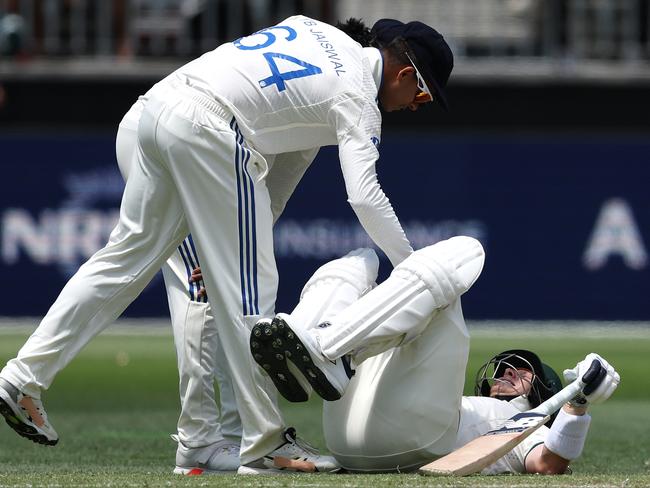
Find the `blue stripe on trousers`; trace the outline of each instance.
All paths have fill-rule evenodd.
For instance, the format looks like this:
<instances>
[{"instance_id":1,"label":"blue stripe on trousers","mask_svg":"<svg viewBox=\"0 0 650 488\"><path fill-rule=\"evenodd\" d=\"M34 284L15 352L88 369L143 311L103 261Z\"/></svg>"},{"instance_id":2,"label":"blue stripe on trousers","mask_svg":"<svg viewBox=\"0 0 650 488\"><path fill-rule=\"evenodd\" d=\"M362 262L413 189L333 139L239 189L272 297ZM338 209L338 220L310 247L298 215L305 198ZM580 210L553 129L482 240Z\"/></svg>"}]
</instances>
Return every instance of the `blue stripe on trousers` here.
<instances>
[{"instance_id":1,"label":"blue stripe on trousers","mask_svg":"<svg viewBox=\"0 0 650 488\"><path fill-rule=\"evenodd\" d=\"M187 258L184 253L184 250L182 245L178 246L178 250L180 254L185 265L187 274L188 276L188 281L191 274L191 268ZM188 289L189 295L191 300L194 301L194 295L193 288L191 283L189 283L189 287Z\"/></svg>"},{"instance_id":2,"label":"blue stripe on trousers","mask_svg":"<svg viewBox=\"0 0 650 488\"><path fill-rule=\"evenodd\" d=\"M239 229L240 269L240 282L242 289L242 306L244 315L259 314L259 300L257 271L256 217L254 187L253 180L246 166L250 160L251 154L242 144L244 139L234 118L230 125L236 133L236 141L238 145L235 152L235 167L237 179Z\"/></svg>"},{"instance_id":3,"label":"blue stripe on trousers","mask_svg":"<svg viewBox=\"0 0 650 488\"><path fill-rule=\"evenodd\" d=\"M249 201L248 195L249 191L248 185L244 175L244 165L247 164L243 161L246 154L242 147L241 149L242 153L242 161L241 165L244 199L244 205L245 225L244 229L245 235L245 252L246 258L245 263L248 306L251 314L253 313L253 309L251 301L252 296L250 274L251 265L250 258L250 230Z\"/></svg>"},{"instance_id":4,"label":"blue stripe on trousers","mask_svg":"<svg viewBox=\"0 0 650 488\"><path fill-rule=\"evenodd\" d=\"M192 255L196 263L196 267L201 267L200 263L194 242L191 234L190 233L186 239L186 242L189 243L191 249ZM208 303L207 293L202 297L198 297L198 293L202 287L206 287L203 280L200 280L195 283L197 295L197 299L199 302Z\"/></svg>"},{"instance_id":5,"label":"blue stripe on trousers","mask_svg":"<svg viewBox=\"0 0 650 488\"><path fill-rule=\"evenodd\" d=\"M256 220L255 205L254 182L248 170L247 165L250 158L250 152L245 149L247 156L246 163L244 166L244 170L247 176L250 187L251 198L252 216L251 222L252 230L252 267L253 289L254 294L252 307L254 305L255 314L259 314L258 295L257 268Z\"/></svg>"},{"instance_id":6,"label":"blue stripe on trousers","mask_svg":"<svg viewBox=\"0 0 650 488\"><path fill-rule=\"evenodd\" d=\"M245 292L246 288L245 285L244 264L243 245L244 245L242 232L243 228L241 179L239 171L240 162L239 159L240 157L238 135L238 129L234 118L233 118L230 125L231 128L236 131L237 136L236 141L237 146L235 149L235 169L237 184L238 210L239 247L240 267L240 284L242 300L243 315L248 315Z\"/></svg>"},{"instance_id":7,"label":"blue stripe on trousers","mask_svg":"<svg viewBox=\"0 0 650 488\"><path fill-rule=\"evenodd\" d=\"M187 277L188 277L188 293L191 300L199 302L207 303L207 295L200 297L198 295L200 289L205 286L202 279L197 282L189 282L190 277L191 279L192 270L200 265L192 237L190 234L177 249L185 265Z\"/></svg>"},{"instance_id":8,"label":"blue stripe on trousers","mask_svg":"<svg viewBox=\"0 0 650 488\"><path fill-rule=\"evenodd\" d=\"M184 250L191 269L188 272L188 281L191 276L191 271L200 266L198 258L191 234L182 242L182 247ZM202 281L189 283L191 300L194 300L194 292L197 300L195 301L207 303L207 296L199 297L199 292L201 287L204 286ZM186 269L188 264L186 261Z\"/></svg>"}]
</instances>

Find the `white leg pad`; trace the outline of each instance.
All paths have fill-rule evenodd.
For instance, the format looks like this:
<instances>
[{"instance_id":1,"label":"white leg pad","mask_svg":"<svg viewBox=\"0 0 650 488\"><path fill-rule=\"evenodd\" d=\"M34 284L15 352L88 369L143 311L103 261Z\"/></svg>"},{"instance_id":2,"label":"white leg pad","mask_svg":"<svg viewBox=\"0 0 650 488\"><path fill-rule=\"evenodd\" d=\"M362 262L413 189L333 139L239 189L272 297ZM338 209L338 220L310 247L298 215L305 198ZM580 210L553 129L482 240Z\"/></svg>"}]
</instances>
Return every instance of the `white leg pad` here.
<instances>
[{"instance_id":1,"label":"white leg pad","mask_svg":"<svg viewBox=\"0 0 650 488\"><path fill-rule=\"evenodd\" d=\"M331 261L320 267L308 281L303 288L301 295L301 300L308 293L310 289L320 281L328 279L335 279L345 281L354 287L361 296L372 287L377 277L379 264L378 258L374 250L367 248L359 248L338 259Z\"/></svg>"},{"instance_id":2,"label":"white leg pad","mask_svg":"<svg viewBox=\"0 0 650 488\"><path fill-rule=\"evenodd\" d=\"M320 323L329 319L340 312L373 287L377 277L379 263L377 255L372 249L362 248L351 252L343 257L327 263L319 268L304 286L299 303L290 315L289 321L296 326L307 329L315 327Z\"/></svg>"},{"instance_id":3,"label":"white leg pad","mask_svg":"<svg viewBox=\"0 0 650 488\"><path fill-rule=\"evenodd\" d=\"M481 244L475 239L467 237L455 237L415 252L395 269L387 280L352 304L331 320L330 326L313 330L325 356L333 360L343 355L367 348L369 338L373 343L380 341L394 345L416 330L421 331L423 321L428 320L434 311L448 305L469 289L479 276L484 264L484 253ZM382 350L375 346L372 350Z\"/></svg>"},{"instance_id":4,"label":"white leg pad","mask_svg":"<svg viewBox=\"0 0 650 488\"><path fill-rule=\"evenodd\" d=\"M471 237L457 236L422 249L414 253L396 267L395 272L398 276L415 275L426 285L439 307L447 305L464 293L471 287L481 273L485 258L484 251L479 241Z\"/></svg>"}]
</instances>

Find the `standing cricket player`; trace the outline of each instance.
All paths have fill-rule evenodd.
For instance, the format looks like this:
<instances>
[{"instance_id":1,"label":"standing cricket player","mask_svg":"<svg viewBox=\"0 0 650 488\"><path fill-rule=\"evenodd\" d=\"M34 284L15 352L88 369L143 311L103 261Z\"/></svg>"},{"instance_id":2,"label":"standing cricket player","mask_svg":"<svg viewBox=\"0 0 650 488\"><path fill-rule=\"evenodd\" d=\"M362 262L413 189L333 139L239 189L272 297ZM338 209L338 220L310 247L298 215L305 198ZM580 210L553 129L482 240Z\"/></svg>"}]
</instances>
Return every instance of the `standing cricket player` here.
<instances>
[{"instance_id":1,"label":"standing cricket player","mask_svg":"<svg viewBox=\"0 0 650 488\"><path fill-rule=\"evenodd\" d=\"M552 372L544 373L541 365L533 369L517 358L496 367L498 383L491 389L483 376L480 382L482 394L504 398L462 397L469 346L469 336L461 310L460 295L469 289L481 272L485 260L480 242L468 237L455 237L417 251L395 268L389 278L373 289L379 261L372 250L359 250L321 267L304 287L299 304L291 314L279 314L272 322L262 321L253 328L250 343L253 357L267 372L283 395L290 400L305 398L312 388L326 400L338 400L324 403L324 430L328 448L345 469L358 472L408 471L418 468L498 426L518 412L516 405L523 406L521 397L513 403L503 400L528 395L522 409L534 407L559 389L559 379L552 383ZM595 390L585 396L581 394L561 410L550 429L543 426L510 454L486 469L485 473L515 472L564 473L570 461L580 456L590 422L586 411L588 404L603 402L613 393L620 379L614 368L598 355L591 354L564 375L567 380L582 378L594 359L598 361L600 370ZM531 384L522 388L522 377Z\"/></svg>"},{"instance_id":2,"label":"standing cricket player","mask_svg":"<svg viewBox=\"0 0 650 488\"><path fill-rule=\"evenodd\" d=\"M239 457L242 429L231 378L219 338L219 329L212 315L202 279L194 279L192 272L200 264L192 237L188 236L163 266L162 270L168 301L179 374L180 412L176 433L171 437L177 442L176 463L173 473L191 475L216 472L234 472L240 467ZM127 112L119 124L116 140L116 153L118 165L123 178L127 181L132 167L137 164L137 128L147 99L146 95L140 97ZM219 406L216 402L214 386L215 378L219 388Z\"/></svg>"},{"instance_id":3,"label":"standing cricket player","mask_svg":"<svg viewBox=\"0 0 650 488\"><path fill-rule=\"evenodd\" d=\"M136 153L123 196L119 221L107 244L84 264L67 284L33 335L0 373L0 411L17 433L34 441L52 445L59 441L40 400L41 394L83 346L119 316L190 233L205 275L205 285L243 424L240 473L262 473L282 469L320 469L315 462L278 465L270 454L276 449L285 429L278 407L266 388L256 387L268 381L247 353L249 331L261 317L272 316L278 280L272 245L273 212L284 205L320 146L338 144L340 163L350 203L367 233L396 266L413 252L390 203L378 183L375 168L380 138L381 118L378 103L387 111L416 108L435 99L445 105L444 89L453 66L452 53L441 35L421 22L378 21L371 32L377 47L364 47L337 28L300 15L252 35L225 44L182 67L149 91L138 125ZM277 201L270 193L266 181L274 176L282 182ZM322 470L336 469L326 463Z\"/></svg>"}]
</instances>

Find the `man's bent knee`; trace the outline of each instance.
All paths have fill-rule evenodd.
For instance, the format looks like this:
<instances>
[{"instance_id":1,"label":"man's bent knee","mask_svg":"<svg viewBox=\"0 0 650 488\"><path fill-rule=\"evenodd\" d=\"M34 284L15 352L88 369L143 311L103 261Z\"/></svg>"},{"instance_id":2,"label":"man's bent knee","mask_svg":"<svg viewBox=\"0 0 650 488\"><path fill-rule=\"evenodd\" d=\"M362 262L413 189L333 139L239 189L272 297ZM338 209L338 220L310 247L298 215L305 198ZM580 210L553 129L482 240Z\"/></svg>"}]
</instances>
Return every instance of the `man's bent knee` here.
<instances>
[{"instance_id":1,"label":"man's bent knee","mask_svg":"<svg viewBox=\"0 0 650 488\"><path fill-rule=\"evenodd\" d=\"M395 273L403 275L408 278L414 276L423 282L430 291L439 306L447 305L464 293L470 288L479 276L484 266L485 254L482 246L479 241L473 238L464 236L457 236L422 249L415 252L395 269Z\"/></svg>"}]
</instances>

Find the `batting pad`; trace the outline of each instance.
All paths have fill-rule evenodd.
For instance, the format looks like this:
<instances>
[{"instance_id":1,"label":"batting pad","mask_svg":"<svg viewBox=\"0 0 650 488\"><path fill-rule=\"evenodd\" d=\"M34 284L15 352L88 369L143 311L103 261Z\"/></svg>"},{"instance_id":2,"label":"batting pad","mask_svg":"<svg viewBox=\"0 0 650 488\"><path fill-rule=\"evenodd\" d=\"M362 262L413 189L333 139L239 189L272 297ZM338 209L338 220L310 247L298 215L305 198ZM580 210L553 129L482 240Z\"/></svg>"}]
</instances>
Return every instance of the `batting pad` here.
<instances>
[{"instance_id":1,"label":"batting pad","mask_svg":"<svg viewBox=\"0 0 650 488\"><path fill-rule=\"evenodd\" d=\"M387 280L352 304L331 320L330 326L316 332L324 355L333 360L343 355L378 345L377 351L398 345L406 335L413 335L415 329L424 327L434 311L446 306L467 290L479 276L484 263L483 248L477 240L467 237L456 237L415 252L395 269Z\"/></svg>"}]
</instances>

